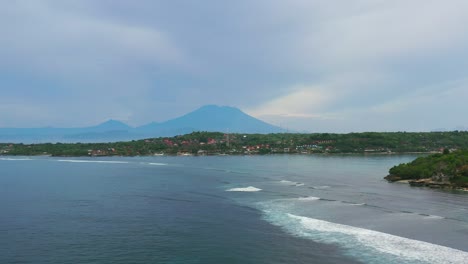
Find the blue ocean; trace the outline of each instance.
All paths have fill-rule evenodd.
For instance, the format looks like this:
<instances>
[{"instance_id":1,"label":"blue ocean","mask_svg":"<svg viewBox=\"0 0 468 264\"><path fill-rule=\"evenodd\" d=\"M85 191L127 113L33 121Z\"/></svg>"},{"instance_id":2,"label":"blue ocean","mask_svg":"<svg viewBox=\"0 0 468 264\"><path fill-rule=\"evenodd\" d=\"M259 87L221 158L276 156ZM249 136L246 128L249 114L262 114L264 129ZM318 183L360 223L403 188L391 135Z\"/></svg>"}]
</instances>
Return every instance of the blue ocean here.
<instances>
[{"instance_id":1,"label":"blue ocean","mask_svg":"<svg viewBox=\"0 0 468 264\"><path fill-rule=\"evenodd\" d=\"M406 184L385 182L383 178L392 166L413 160L417 156L407 155L328 156L322 155L269 155L264 156L146 157L72 158L32 157L0 157L0 263L239 263L468 263L468 193L410 187Z\"/></svg>"}]
</instances>

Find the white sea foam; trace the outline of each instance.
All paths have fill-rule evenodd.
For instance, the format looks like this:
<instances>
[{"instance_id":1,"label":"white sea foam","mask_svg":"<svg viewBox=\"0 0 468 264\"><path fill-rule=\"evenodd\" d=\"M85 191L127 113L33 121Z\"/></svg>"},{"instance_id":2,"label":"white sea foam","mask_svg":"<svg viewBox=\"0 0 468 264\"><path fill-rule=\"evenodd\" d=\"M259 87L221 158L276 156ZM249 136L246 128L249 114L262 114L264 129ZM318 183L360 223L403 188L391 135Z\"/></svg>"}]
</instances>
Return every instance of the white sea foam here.
<instances>
[{"instance_id":1,"label":"white sea foam","mask_svg":"<svg viewBox=\"0 0 468 264\"><path fill-rule=\"evenodd\" d=\"M281 182L279 183L286 184L294 186L303 186L306 184L297 182L286 180L282 180L278 182Z\"/></svg>"},{"instance_id":2,"label":"white sea foam","mask_svg":"<svg viewBox=\"0 0 468 264\"><path fill-rule=\"evenodd\" d=\"M315 186L312 188L317 189L327 189L331 187L329 186Z\"/></svg>"},{"instance_id":3,"label":"white sea foam","mask_svg":"<svg viewBox=\"0 0 468 264\"><path fill-rule=\"evenodd\" d=\"M362 206L366 204L364 203L356 203L344 201L341 201L342 203L347 205L354 206Z\"/></svg>"},{"instance_id":4,"label":"white sea foam","mask_svg":"<svg viewBox=\"0 0 468 264\"><path fill-rule=\"evenodd\" d=\"M161 166L165 166L169 164L164 163L147 163L150 165Z\"/></svg>"},{"instance_id":5,"label":"white sea foam","mask_svg":"<svg viewBox=\"0 0 468 264\"><path fill-rule=\"evenodd\" d=\"M280 183L287 184L295 184L297 183L292 181L286 180L281 180Z\"/></svg>"},{"instance_id":6,"label":"white sea foam","mask_svg":"<svg viewBox=\"0 0 468 264\"><path fill-rule=\"evenodd\" d=\"M88 160L58 160L56 161L63 162L80 163L102 163L119 164L125 164L130 162L122 161L106 161Z\"/></svg>"},{"instance_id":7,"label":"white sea foam","mask_svg":"<svg viewBox=\"0 0 468 264\"><path fill-rule=\"evenodd\" d=\"M247 187L237 188L232 188L225 191L234 192L255 192L263 190L258 188L251 186Z\"/></svg>"},{"instance_id":8,"label":"white sea foam","mask_svg":"<svg viewBox=\"0 0 468 264\"><path fill-rule=\"evenodd\" d=\"M29 161L34 159L24 158L0 158L0 160L13 161Z\"/></svg>"},{"instance_id":9,"label":"white sea foam","mask_svg":"<svg viewBox=\"0 0 468 264\"><path fill-rule=\"evenodd\" d=\"M298 221L307 232L315 232L333 234L344 235L364 246L395 257L401 258L412 261L420 261L428 263L468 263L468 253L460 250L416 240L410 239L376 231L345 225L320 220L291 214L286 214L292 219ZM352 244L352 242L345 238L335 239L330 234L331 242L336 243L342 243L346 248L346 244ZM326 242L327 239L322 238L321 241Z\"/></svg>"},{"instance_id":10,"label":"white sea foam","mask_svg":"<svg viewBox=\"0 0 468 264\"><path fill-rule=\"evenodd\" d=\"M429 219L445 219L445 217L434 215L427 215L429 216L425 216L424 218Z\"/></svg>"},{"instance_id":11,"label":"white sea foam","mask_svg":"<svg viewBox=\"0 0 468 264\"><path fill-rule=\"evenodd\" d=\"M297 200L302 201L316 201L321 199L318 197L314 197L310 196L308 197L303 197L297 198Z\"/></svg>"}]
</instances>

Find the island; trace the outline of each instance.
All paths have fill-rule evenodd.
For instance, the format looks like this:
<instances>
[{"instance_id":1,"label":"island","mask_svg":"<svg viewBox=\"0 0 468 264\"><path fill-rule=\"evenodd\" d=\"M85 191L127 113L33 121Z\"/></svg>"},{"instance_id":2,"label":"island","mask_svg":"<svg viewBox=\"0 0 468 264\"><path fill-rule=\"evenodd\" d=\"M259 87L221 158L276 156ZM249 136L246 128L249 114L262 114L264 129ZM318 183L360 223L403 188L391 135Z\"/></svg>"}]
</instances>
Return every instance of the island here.
<instances>
[{"instance_id":1,"label":"island","mask_svg":"<svg viewBox=\"0 0 468 264\"><path fill-rule=\"evenodd\" d=\"M134 156L171 155L195 156L216 155L257 155L280 154L361 154L369 155L378 154L433 153L440 153L445 149L452 151L463 149L468 149L468 132L464 131L440 132L370 132L341 134L335 133L283 133L261 134L227 133L201 131L170 137L161 137L119 142L95 143L59 143L61 142L28 144L16 143L0 143L0 155L38 155L61 156Z\"/></svg>"},{"instance_id":2,"label":"island","mask_svg":"<svg viewBox=\"0 0 468 264\"><path fill-rule=\"evenodd\" d=\"M451 152L447 149L444 149L443 153L434 154L424 157L420 157L409 163L402 164L392 167L389 171L389 175L384 178L390 182L407 182L412 186L437 188L463 190L468 191L468 150L460 150Z\"/></svg>"}]
</instances>

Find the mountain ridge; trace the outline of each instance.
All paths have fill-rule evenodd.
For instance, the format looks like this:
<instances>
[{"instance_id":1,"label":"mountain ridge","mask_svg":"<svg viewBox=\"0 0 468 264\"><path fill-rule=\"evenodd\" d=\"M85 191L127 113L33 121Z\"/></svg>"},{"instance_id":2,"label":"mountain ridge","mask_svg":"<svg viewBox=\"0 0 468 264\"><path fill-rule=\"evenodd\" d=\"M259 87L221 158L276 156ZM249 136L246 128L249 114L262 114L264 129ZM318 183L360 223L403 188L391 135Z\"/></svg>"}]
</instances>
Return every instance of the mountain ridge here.
<instances>
[{"instance_id":1,"label":"mountain ridge","mask_svg":"<svg viewBox=\"0 0 468 264\"><path fill-rule=\"evenodd\" d=\"M243 112L237 108L229 106L205 105L193 111L178 117L156 124L155 127L163 127L167 129L181 128L185 127L195 129L193 130L216 131L221 132L270 133L279 132L283 130L279 127L275 126L253 117Z\"/></svg>"},{"instance_id":2,"label":"mountain ridge","mask_svg":"<svg viewBox=\"0 0 468 264\"><path fill-rule=\"evenodd\" d=\"M181 116L161 122L151 122L145 125L133 127L121 121L110 119L102 123L93 126L73 128L56 128L52 127L32 128L0 128L0 142L18 143L75 142L103 142L133 140L155 137L179 135L199 131L242 133L259 133L263 134L285 132L281 128L267 123L251 116L243 112L238 108L229 106L205 105Z\"/></svg>"}]
</instances>

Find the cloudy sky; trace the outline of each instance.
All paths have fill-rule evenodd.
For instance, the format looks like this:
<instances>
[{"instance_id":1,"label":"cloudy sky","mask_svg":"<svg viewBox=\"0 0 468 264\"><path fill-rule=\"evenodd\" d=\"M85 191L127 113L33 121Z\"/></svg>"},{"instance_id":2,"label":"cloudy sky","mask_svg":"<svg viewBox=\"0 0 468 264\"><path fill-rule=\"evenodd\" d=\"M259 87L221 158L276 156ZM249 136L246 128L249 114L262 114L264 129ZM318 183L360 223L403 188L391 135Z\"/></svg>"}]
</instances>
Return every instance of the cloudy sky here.
<instances>
[{"instance_id":1,"label":"cloudy sky","mask_svg":"<svg viewBox=\"0 0 468 264\"><path fill-rule=\"evenodd\" d=\"M468 0L312 0L296 1L271 0L205 1L175 0L167 1L145 0L134 1L126 0L55 0L21 1L0 0L0 127L67 126L74 127L91 125L113 118L135 126L176 117L206 104L235 106L256 117L292 130L320 132L381 131L428 131L440 128L453 129L468 124Z\"/></svg>"}]
</instances>

